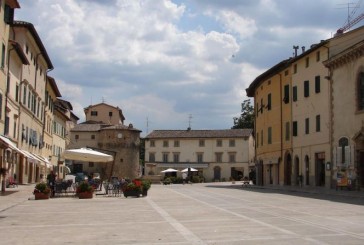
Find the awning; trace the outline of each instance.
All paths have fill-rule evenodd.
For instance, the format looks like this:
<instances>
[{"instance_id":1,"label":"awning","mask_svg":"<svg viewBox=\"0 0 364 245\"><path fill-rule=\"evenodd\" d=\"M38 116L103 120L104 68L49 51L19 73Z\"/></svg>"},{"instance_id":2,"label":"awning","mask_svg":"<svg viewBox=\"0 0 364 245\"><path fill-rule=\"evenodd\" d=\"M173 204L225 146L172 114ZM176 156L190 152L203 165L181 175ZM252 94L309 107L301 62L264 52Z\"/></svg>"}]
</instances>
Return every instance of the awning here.
<instances>
[{"instance_id":1,"label":"awning","mask_svg":"<svg viewBox=\"0 0 364 245\"><path fill-rule=\"evenodd\" d=\"M41 161L38 159L29 152L24 150L20 150L23 155L28 158L28 161L34 163L38 163Z\"/></svg>"},{"instance_id":2,"label":"awning","mask_svg":"<svg viewBox=\"0 0 364 245\"><path fill-rule=\"evenodd\" d=\"M20 153L21 153L21 150L18 148L16 146L12 141L4 136L0 135L0 140L12 150L14 150Z\"/></svg>"},{"instance_id":3,"label":"awning","mask_svg":"<svg viewBox=\"0 0 364 245\"><path fill-rule=\"evenodd\" d=\"M208 163L157 163L157 167L164 168L197 168L208 168Z\"/></svg>"}]
</instances>

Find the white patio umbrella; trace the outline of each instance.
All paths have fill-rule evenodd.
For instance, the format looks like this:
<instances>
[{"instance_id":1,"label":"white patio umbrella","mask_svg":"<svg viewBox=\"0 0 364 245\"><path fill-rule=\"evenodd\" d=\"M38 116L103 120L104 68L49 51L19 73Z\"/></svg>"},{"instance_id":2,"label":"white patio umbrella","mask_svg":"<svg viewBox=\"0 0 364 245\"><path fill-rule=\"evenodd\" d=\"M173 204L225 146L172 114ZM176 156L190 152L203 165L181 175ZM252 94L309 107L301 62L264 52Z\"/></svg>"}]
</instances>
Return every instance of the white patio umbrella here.
<instances>
[{"instance_id":1,"label":"white patio umbrella","mask_svg":"<svg viewBox=\"0 0 364 245\"><path fill-rule=\"evenodd\" d=\"M113 156L100 152L87 148L82 148L78 149L73 149L65 150L62 154L65 159L80 161L91 162L109 162L113 161Z\"/></svg>"},{"instance_id":2,"label":"white patio umbrella","mask_svg":"<svg viewBox=\"0 0 364 245\"><path fill-rule=\"evenodd\" d=\"M190 171L194 172L198 171L198 170L194 168L190 168ZM188 172L188 168L184 168L186 169L181 170L181 172Z\"/></svg>"},{"instance_id":3,"label":"white patio umbrella","mask_svg":"<svg viewBox=\"0 0 364 245\"><path fill-rule=\"evenodd\" d=\"M170 168L167 169L160 172L164 173L173 172L178 172L178 170Z\"/></svg>"}]
</instances>

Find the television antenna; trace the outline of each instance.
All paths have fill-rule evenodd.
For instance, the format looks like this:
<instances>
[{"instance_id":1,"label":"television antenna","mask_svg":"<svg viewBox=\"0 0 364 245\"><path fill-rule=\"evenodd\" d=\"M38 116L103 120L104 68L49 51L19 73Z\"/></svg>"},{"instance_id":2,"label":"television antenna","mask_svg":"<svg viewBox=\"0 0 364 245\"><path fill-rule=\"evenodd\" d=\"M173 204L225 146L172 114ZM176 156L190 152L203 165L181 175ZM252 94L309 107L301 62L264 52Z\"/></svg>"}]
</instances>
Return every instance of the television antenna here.
<instances>
[{"instance_id":1,"label":"television antenna","mask_svg":"<svg viewBox=\"0 0 364 245\"><path fill-rule=\"evenodd\" d=\"M353 26L359 22L364 19L364 13L361 14L354 18L353 18L357 11L359 9L362 2L362 0L359 0L356 4L354 3L350 3L344 4L348 6L347 7L348 13L347 20L342 27L338 29L335 35L335 36L338 35L342 34ZM355 4L354 8L350 6L354 5ZM352 9L351 13L350 10L350 9Z\"/></svg>"}]
</instances>

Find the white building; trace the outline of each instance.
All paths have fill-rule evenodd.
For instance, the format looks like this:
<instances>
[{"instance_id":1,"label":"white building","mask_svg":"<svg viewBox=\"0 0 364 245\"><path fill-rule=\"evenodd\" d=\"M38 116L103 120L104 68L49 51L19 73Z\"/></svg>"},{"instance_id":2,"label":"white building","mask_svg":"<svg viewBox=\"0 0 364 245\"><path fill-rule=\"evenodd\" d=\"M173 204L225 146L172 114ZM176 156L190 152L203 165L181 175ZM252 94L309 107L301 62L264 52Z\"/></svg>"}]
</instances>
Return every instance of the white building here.
<instances>
[{"instance_id":1,"label":"white building","mask_svg":"<svg viewBox=\"0 0 364 245\"><path fill-rule=\"evenodd\" d=\"M206 181L219 181L228 180L231 178L237 179L240 177L248 176L249 168L254 166L254 142L251 129L204 130L189 130L155 130L145 137L145 175L159 175L161 171L170 168L174 168L178 170L182 170L189 167L197 169L199 175L204 177ZM177 177L181 174L177 172Z\"/></svg>"}]
</instances>

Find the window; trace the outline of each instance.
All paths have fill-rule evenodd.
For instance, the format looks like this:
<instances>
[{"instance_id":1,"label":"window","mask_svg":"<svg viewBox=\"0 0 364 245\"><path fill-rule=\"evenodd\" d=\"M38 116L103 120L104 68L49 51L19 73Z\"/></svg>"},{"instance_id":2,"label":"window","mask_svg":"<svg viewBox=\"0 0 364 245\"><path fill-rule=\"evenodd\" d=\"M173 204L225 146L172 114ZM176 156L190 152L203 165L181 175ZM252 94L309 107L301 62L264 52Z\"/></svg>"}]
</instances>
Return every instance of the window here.
<instances>
[{"instance_id":1,"label":"window","mask_svg":"<svg viewBox=\"0 0 364 245\"><path fill-rule=\"evenodd\" d=\"M91 135L91 139L94 140L95 139L95 135Z\"/></svg>"},{"instance_id":2,"label":"window","mask_svg":"<svg viewBox=\"0 0 364 245\"><path fill-rule=\"evenodd\" d=\"M94 162L89 162L89 167L94 167Z\"/></svg>"},{"instance_id":3,"label":"window","mask_svg":"<svg viewBox=\"0 0 364 245\"><path fill-rule=\"evenodd\" d=\"M79 135L75 135L75 139L78 140L79 139Z\"/></svg>"},{"instance_id":4,"label":"window","mask_svg":"<svg viewBox=\"0 0 364 245\"><path fill-rule=\"evenodd\" d=\"M15 101L18 102L19 102L19 86L17 83L15 93Z\"/></svg>"},{"instance_id":5,"label":"window","mask_svg":"<svg viewBox=\"0 0 364 245\"><path fill-rule=\"evenodd\" d=\"M315 93L320 93L320 76L316 76L315 79Z\"/></svg>"},{"instance_id":6,"label":"window","mask_svg":"<svg viewBox=\"0 0 364 245\"><path fill-rule=\"evenodd\" d=\"M5 119L5 124L4 128L5 126L4 133L5 135L9 135L9 126L10 120L8 116L6 116Z\"/></svg>"},{"instance_id":7,"label":"window","mask_svg":"<svg viewBox=\"0 0 364 245\"><path fill-rule=\"evenodd\" d=\"M271 110L271 93L269 93L268 96L268 104L267 105L268 111Z\"/></svg>"},{"instance_id":8,"label":"window","mask_svg":"<svg viewBox=\"0 0 364 245\"><path fill-rule=\"evenodd\" d=\"M263 99L261 99L261 103L259 104L261 104L260 108L260 112L263 113L263 109L264 105L263 103Z\"/></svg>"},{"instance_id":9,"label":"window","mask_svg":"<svg viewBox=\"0 0 364 245\"><path fill-rule=\"evenodd\" d=\"M317 51L316 54L316 61L319 62L320 60L320 51Z\"/></svg>"},{"instance_id":10,"label":"window","mask_svg":"<svg viewBox=\"0 0 364 245\"><path fill-rule=\"evenodd\" d=\"M292 134L293 136L297 136L298 134L298 125L297 121L294 121L292 127L293 127L292 132L293 130Z\"/></svg>"},{"instance_id":11,"label":"window","mask_svg":"<svg viewBox=\"0 0 364 245\"><path fill-rule=\"evenodd\" d=\"M236 153L229 153L229 162L231 163L235 163L236 161L236 157L235 159Z\"/></svg>"},{"instance_id":12,"label":"window","mask_svg":"<svg viewBox=\"0 0 364 245\"><path fill-rule=\"evenodd\" d=\"M1 68L3 69L5 65L5 57L6 49L4 44L2 44L2 49L1 64Z\"/></svg>"},{"instance_id":13,"label":"window","mask_svg":"<svg viewBox=\"0 0 364 245\"><path fill-rule=\"evenodd\" d=\"M305 64L306 64L306 68L309 67L309 57L306 57Z\"/></svg>"},{"instance_id":14,"label":"window","mask_svg":"<svg viewBox=\"0 0 364 245\"><path fill-rule=\"evenodd\" d=\"M297 64L294 64L293 68L293 72L294 74L297 73Z\"/></svg>"},{"instance_id":15,"label":"window","mask_svg":"<svg viewBox=\"0 0 364 245\"><path fill-rule=\"evenodd\" d=\"M23 93L23 102L24 106L26 103L26 99L27 89L25 85L24 84Z\"/></svg>"},{"instance_id":16,"label":"window","mask_svg":"<svg viewBox=\"0 0 364 245\"><path fill-rule=\"evenodd\" d=\"M222 140L217 140L216 143L217 148L218 147L222 147Z\"/></svg>"},{"instance_id":17,"label":"window","mask_svg":"<svg viewBox=\"0 0 364 245\"><path fill-rule=\"evenodd\" d=\"M14 122L13 127L13 138L16 138L17 126L16 122Z\"/></svg>"},{"instance_id":18,"label":"window","mask_svg":"<svg viewBox=\"0 0 364 245\"><path fill-rule=\"evenodd\" d=\"M163 162L168 162L168 157L169 153L163 153Z\"/></svg>"},{"instance_id":19,"label":"window","mask_svg":"<svg viewBox=\"0 0 364 245\"><path fill-rule=\"evenodd\" d=\"M293 96L292 94L293 98L292 97L293 101L297 101L297 86L293 86Z\"/></svg>"},{"instance_id":20,"label":"window","mask_svg":"<svg viewBox=\"0 0 364 245\"><path fill-rule=\"evenodd\" d=\"M286 122L285 127L285 140L288 141L290 140L290 122Z\"/></svg>"},{"instance_id":21,"label":"window","mask_svg":"<svg viewBox=\"0 0 364 245\"><path fill-rule=\"evenodd\" d=\"M272 127L268 127L268 144L272 144Z\"/></svg>"},{"instance_id":22,"label":"window","mask_svg":"<svg viewBox=\"0 0 364 245\"><path fill-rule=\"evenodd\" d=\"M9 5L5 4L4 15L4 22L8 24L11 24L13 22L14 16L14 9L12 9Z\"/></svg>"},{"instance_id":23,"label":"window","mask_svg":"<svg viewBox=\"0 0 364 245\"><path fill-rule=\"evenodd\" d=\"M342 137L339 141L339 146L337 150L337 155L338 153L337 159L338 163L342 164L346 163L349 164L350 160L350 153L349 142L347 138L346 137Z\"/></svg>"},{"instance_id":24,"label":"window","mask_svg":"<svg viewBox=\"0 0 364 245\"><path fill-rule=\"evenodd\" d=\"M149 153L149 162L155 162L155 153Z\"/></svg>"},{"instance_id":25,"label":"window","mask_svg":"<svg viewBox=\"0 0 364 245\"><path fill-rule=\"evenodd\" d=\"M289 70L285 70L284 74L286 75L284 76L288 76L289 74Z\"/></svg>"},{"instance_id":26,"label":"window","mask_svg":"<svg viewBox=\"0 0 364 245\"><path fill-rule=\"evenodd\" d=\"M97 116L98 114L98 112L96 111L91 111L91 116Z\"/></svg>"},{"instance_id":27,"label":"window","mask_svg":"<svg viewBox=\"0 0 364 245\"><path fill-rule=\"evenodd\" d=\"M163 147L168 147L169 145L169 144L168 140L164 140L163 143Z\"/></svg>"},{"instance_id":28,"label":"window","mask_svg":"<svg viewBox=\"0 0 364 245\"><path fill-rule=\"evenodd\" d=\"M229 142L229 147L235 147L235 140L234 139L230 139Z\"/></svg>"},{"instance_id":29,"label":"window","mask_svg":"<svg viewBox=\"0 0 364 245\"><path fill-rule=\"evenodd\" d=\"M199 145L200 147L204 147L205 145L205 141L203 140L199 140Z\"/></svg>"},{"instance_id":30,"label":"window","mask_svg":"<svg viewBox=\"0 0 364 245\"><path fill-rule=\"evenodd\" d=\"M320 132L320 115L316 115L316 132Z\"/></svg>"},{"instance_id":31,"label":"window","mask_svg":"<svg viewBox=\"0 0 364 245\"><path fill-rule=\"evenodd\" d=\"M112 117L113 113L111 112L109 112L109 117Z\"/></svg>"},{"instance_id":32,"label":"window","mask_svg":"<svg viewBox=\"0 0 364 245\"><path fill-rule=\"evenodd\" d=\"M177 140L175 140L174 143L174 147L180 147L180 142Z\"/></svg>"},{"instance_id":33,"label":"window","mask_svg":"<svg viewBox=\"0 0 364 245\"><path fill-rule=\"evenodd\" d=\"M309 118L306 118L305 121L305 134L309 134Z\"/></svg>"},{"instance_id":34,"label":"window","mask_svg":"<svg viewBox=\"0 0 364 245\"><path fill-rule=\"evenodd\" d=\"M156 141L152 140L150 142L150 147L155 147L155 142Z\"/></svg>"},{"instance_id":35,"label":"window","mask_svg":"<svg viewBox=\"0 0 364 245\"><path fill-rule=\"evenodd\" d=\"M222 157L223 153L215 153L216 158L216 162L219 163L223 162L222 161Z\"/></svg>"},{"instance_id":36,"label":"window","mask_svg":"<svg viewBox=\"0 0 364 245\"><path fill-rule=\"evenodd\" d=\"M256 106L256 117L258 117L259 113L259 103L257 103Z\"/></svg>"},{"instance_id":37,"label":"window","mask_svg":"<svg viewBox=\"0 0 364 245\"><path fill-rule=\"evenodd\" d=\"M289 103L289 85L285 85L284 88L284 96L283 100L285 104Z\"/></svg>"},{"instance_id":38,"label":"window","mask_svg":"<svg viewBox=\"0 0 364 245\"><path fill-rule=\"evenodd\" d=\"M309 81L307 80L305 81L304 82L304 97L309 97Z\"/></svg>"},{"instance_id":39,"label":"window","mask_svg":"<svg viewBox=\"0 0 364 245\"><path fill-rule=\"evenodd\" d=\"M203 163L203 153L197 153L197 162L199 163Z\"/></svg>"},{"instance_id":40,"label":"window","mask_svg":"<svg viewBox=\"0 0 364 245\"><path fill-rule=\"evenodd\" d=\"M359 74L358 81L358 110L364 110L364 72L362 72Z\"/></svg>"},{"instance_id":41,"label":"window","mask_svg":"<svg viewBox=\"0 0 364 245\"><path fill-rule=\"evenodd\" d=\"M259 143L259 133L256 133L256 145L258 149Z\"/></svg>"},{"instance_id":42,"label":"window","mask_svg":"<svg viewBox=\"0 0 364 245\"><path fill-rule=\"evenodd\" d=\"M173 161L176 163L180 162L179 161L179 153L173 153Z\"/></svg>"}]
</instances>

